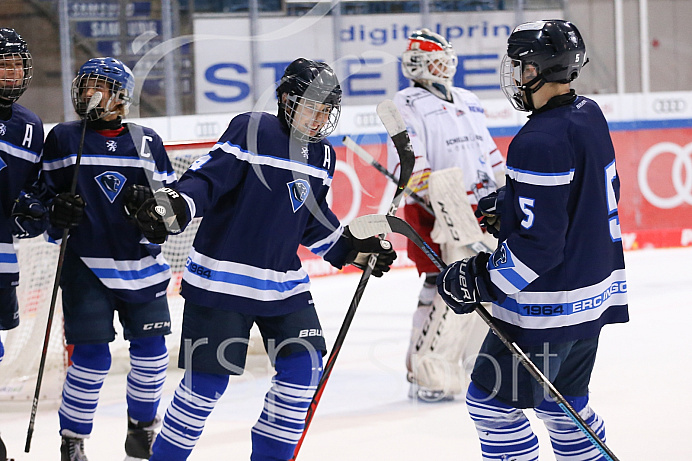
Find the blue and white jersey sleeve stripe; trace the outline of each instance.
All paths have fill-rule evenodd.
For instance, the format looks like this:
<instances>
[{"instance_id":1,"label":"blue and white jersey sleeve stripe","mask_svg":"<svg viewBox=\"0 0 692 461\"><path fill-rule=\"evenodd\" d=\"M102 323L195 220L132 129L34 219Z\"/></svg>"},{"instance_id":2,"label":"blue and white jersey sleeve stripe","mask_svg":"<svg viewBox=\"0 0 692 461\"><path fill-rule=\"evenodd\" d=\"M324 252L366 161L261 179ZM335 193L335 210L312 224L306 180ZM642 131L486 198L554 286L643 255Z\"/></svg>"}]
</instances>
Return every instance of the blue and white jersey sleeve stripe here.
<instances>
[{"instance_id":1,"label":"blue and white jersey sleeve stripe","mask_svg":"<svg viewBox=\"0 0 692 461\"><path fill-rule=\"evenodd\" d=\"M505 241L501 246L496 250L488 264L488 268L491 281L506 294L512 294L517 293L522 290L537 278L538 274L521 261L517 256L513 254Z\"/></svg>"},{"instance_id":2,"label":"blue and white jersey sleeve stripe","mask_svg":"<svg viewBox=\"0 0 692 461\"><path fill-rule=\"evenodd\" d=\"M565 172L549 173L522 170L514 168L508 166L506 174L512 179L518 182L531 185L542 186L558 186L570 184L574 177L574 169Z\"/></svg>"},{"instance_id":3,"label":"blue and white jersey sleeve stripe","mask_svg":"<svg viewBox=\"0 0 692 461\"><path fill-rule=\"evenodd\" d=\"M18 261L13 243L0 243L0 273L6 273L15 274L19 273L19 268Z\"/></svg>"},{"instance_id":4,"label":"blue and white jersey sleeve stripe","mask_svg":"<svg viewBox=\"0 0 692 461\"><path fill-rule=\"evenodd\" d=\"M115 260L111 258L81 257L83 261L94 273L106 287L116 290L129 290L136 291L151 287L168 281L171 276L170 268L164 258L162 252L155 257L147 256L139 260Z\"/></svg>"}]
</instances>

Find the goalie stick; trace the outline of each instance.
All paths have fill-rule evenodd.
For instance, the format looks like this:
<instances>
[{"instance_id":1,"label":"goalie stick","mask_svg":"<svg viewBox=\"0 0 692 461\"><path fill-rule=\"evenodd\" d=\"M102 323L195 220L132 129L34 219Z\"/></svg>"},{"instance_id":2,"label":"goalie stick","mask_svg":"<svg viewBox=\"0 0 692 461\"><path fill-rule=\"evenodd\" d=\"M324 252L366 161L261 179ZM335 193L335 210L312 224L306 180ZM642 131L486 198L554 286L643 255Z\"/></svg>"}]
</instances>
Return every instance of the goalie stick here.
<instances>
[{"instance_id":1,"label":"goalie stick","mask_svg":"<svg viewBox=\"0 0 692 461\"><path fill-rule=\"evenodd\" d=\"M532 376L555 401L563 411L577 426L608 461L618 461L618 459L593 430L574 409L541 371L529 358L516 343L510 340L506 333L495 323L494 319L481 304L475 304L475 310L493 332L521 363ZM354 219L349 226L353 236L360 239L366 238L383 233L396 233L404 236L417 245L442 272L447 267L440 257L436 254L416 231L405 221L397 217L386 215L366 215Z\"/></svg>"},{"instance_id":2,"label":"goalie stick","mask_svg":"<svg viewBox=\"0 0 692 461\"><path fill-rule=\"evenodd\" d=\"M391 100L383 100L377 107L377 112L395 146L400 159L401 172L396 191L389 208L387 215L394 215L405 193L404 192L414 167L415 157L405 124L397 108ZM353 319L373 269L377 261L377 254L371 254L368 260L368 264L363 272L343 322L329 356L324 366L324 370L306 415L305 424L301 437L295 448L293 456L290 461L294 461L297 457L324 390Z\"/></svg>"},{"instance_id":3,"label":"goalie stick","mask_svg":"<svg viewBox=\"0 0 692 461\"><path fill-rule=\"evenodd\" d=\"M46 328L36 384L25 445L24 453L29 453L33 434L41 387L51 330L55 309L59 284L66 248L69 229L65 228L61 239L57 266L48 315ZM82 120L82 126L81 137L75 162L70 192L74 195L76 191L79 168L81 161L86 133L87 117L90 112L99 104L103 96L102 92L96 92L91 96Z\"/></svg>"}]
</instances>

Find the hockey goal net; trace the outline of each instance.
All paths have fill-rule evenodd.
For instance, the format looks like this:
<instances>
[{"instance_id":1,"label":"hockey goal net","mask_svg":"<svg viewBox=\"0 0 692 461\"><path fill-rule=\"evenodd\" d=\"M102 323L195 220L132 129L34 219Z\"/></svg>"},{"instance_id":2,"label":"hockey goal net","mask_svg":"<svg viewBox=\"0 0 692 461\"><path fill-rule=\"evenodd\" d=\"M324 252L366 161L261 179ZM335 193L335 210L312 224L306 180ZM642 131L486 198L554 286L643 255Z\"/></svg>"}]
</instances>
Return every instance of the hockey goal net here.
<instances>
[{"instance_id":1,"label":"hockey goal net","mask_svg":"<svg viewBox=\"0 0 692 461\"><path fill-rule=\"evenodd\" d=\"M45 334L59 251L59 246L45 242L43 237L18 240L18 257L20 268L20 281L17 291L20 310L20 326L3 334L6 355L0 364L0 400L26 401L33 398ZM163 247L163 252L172 270L173 276L168 289L168 295L173 331L166 339L173 367L177 362L177 358L182 320L183 300L178 293L183 270L199 221L195 219L182 234L170 237ZM59 399L69 355L64 340L61 297L59 292L52 325L40 398L50 400ZM174 143L165 145L178 178L196 158L208 152L213 145L214 141L202 142ZM113 358L111 372L126 372L129 368L128 342L122 339L122 329L116 317L114 324L119 335L110 347Z\"/></svg>"}]
</instances>

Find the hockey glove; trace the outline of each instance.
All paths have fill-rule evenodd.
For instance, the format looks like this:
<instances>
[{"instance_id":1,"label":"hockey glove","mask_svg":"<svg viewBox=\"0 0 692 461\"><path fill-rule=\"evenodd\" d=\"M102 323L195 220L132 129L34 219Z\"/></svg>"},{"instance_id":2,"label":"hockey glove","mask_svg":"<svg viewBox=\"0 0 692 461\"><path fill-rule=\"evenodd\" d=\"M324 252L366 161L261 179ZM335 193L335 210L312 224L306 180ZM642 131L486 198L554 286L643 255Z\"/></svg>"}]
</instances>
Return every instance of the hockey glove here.
<instances>
[{"instance_id":1,"label":"hockey glove","mask_svg":"<svg viewBox=\"0 0 692 461\"><path fill-rule=\"evenodd\" d=\"M381 277L383 273L389 271L392 263L397 257L396 253L393 248L391 242L376 237L372 237L362 240L353 237L347 225L342 236L347 239L352 249L346 257L345 264L351 264L362 270L366 268L370 254L377 253L378 255L377 261L372 271L372 275L376 277Z\"/></svg>"},{"instance_id":2,"label":"hockey glove","mask_svg":"<svg viewBox=\"0 0 692 461\"><path fill-rule=\"evenodd\" d=\"M180 234L188 222L187 209L187 205L184 198L176 191L170 188L164 187L156 191L153 197L145 201L135 214L135 222L146 238L152 243L161 244L165 242L167 235L172 234Z\"/></svg>"},{"instance_id":3,"label":"hockey glove","mask_svg":"<svg viewBox=\"0 0 692 461\"><path fill-rule=\"evenodd\" d=\"M49 227L49 216L48 211L41 201L36 198L33 194L22 191L19 196L15 201L11 213L11 227L13 235L18 238L31 238L42 234Z\"/></svg>"},{"instance_id":4,"label":"hockey glove","mask_svg":"<svg viewBox=\"0 0 692 461\"><path fill-rule=\"evenodd\" d=\"M153 197L154 195L150 187L137 184L133 184L126 188L123 195L123 209L126 217L129 221L134 223L136 213L145 201Z\"/></svg>"},{"instance_id":5,"label":"hockey glove","mask_svg":"<svg viewBox=\"0 0 692 461\"><path fill-rule=\"evenodd\" d=\"M49 204L50 214L50 223L52 227L59 228L63 228L71 229L77 227L82 221L86 204L81 196L67 192L56 195Z\"/></svg>"},{"instance_id":6,"label":"hockey glove","mask_svg":"<svg viewBox=\"0 0 692 461\"><path fill-rule=\"evenodd\" d=\"M458 314L465 314L473 312L477 304L482 301L478 288L478 278L484 271L487 275L487 265L490 255L489 253L481 252L476 256L458 261L448 266L446 270L440 273L437 277L437 284L438 292L445 302L452 310Z\"/></svg>"},{"instance_id":7,"label":"hockey glove","mask_svg":"<svg viewBox=\"0 0 692 461\"><path fill-rule=\"evenodd\" d=\"M496 191L489 194L479 200L477 208L474 214L476 217L481 218L480 223L481 227L485 228L490 234L496 238L498 238L501 222L501 214L505 193L505 187L503 186Z\"/></svg>"}]
</instances>

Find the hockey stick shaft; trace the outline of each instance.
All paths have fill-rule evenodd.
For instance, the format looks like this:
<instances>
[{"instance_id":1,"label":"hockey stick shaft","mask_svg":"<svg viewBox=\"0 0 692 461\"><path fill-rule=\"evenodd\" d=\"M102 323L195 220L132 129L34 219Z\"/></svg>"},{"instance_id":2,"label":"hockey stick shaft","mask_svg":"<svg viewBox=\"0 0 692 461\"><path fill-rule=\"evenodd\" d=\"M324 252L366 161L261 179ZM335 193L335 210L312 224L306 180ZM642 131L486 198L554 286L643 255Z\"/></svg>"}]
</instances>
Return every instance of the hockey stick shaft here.
<instances>
[{"instance_id":1,"label":"hockey stick shaft","mask_svg":"<svg viewBox=\"0 0 692 461\"><path fill-rule=\"evenodd\" d=\"M374 167L378 171L391 180L393 183L398 184L399 181L397 177L381 164L368 152L361 146L348 136L344 136L343 141L344 145L367 163ZM434 211L425 201L422 197L408 187L405 188L405 193L418 203L423 209L431 215L434 216Z\"/></svg>"},{"instance_id":2,"label":"hockey stick shaft","mask_svg":"<svg viewBox=\"0 0 692 461\"><path fill-rule=\"evenodd\" d=\"M60 279L65 255L67 240L69 231L66 227L63 231L59 249L58 262L52 292L41 356L34 395L32 402L30 418L25 445L25 453L29 453L31 446L39 400L40 392L44 371L53 319L55 310ZM76 192L79 168L81 161L85 139L86 131L86 115L81 124L82 128L80 142L74 168L70 191L73 196ZM89 101L86 112L87 115L98 105L102 98L102 93L96 91Z\"/></svg>"},{"instance_id":3,"label":"hockey stick shaft","mask_svg":"<svg viewBox=\"0 0 692 461\"><path fill-rule=\"evenodd\" d=\"M377 254L371 254L366 267L362 274L330 354L324 366L323 373L318 383L315 393L307 411L304 428L301 437L296 446L291 461L294 461L297 457L334 366L349 329L378 258ZM378 105L377 111L391 138L394 143L400 158L401 174L397 185L397 189L388 211L387 215L394 215L403 197L415 163L415 157L405 125L394 103L390 100L386 100Z\"/></svg>"},{"instance_id":4,"label":"hockey stick shaft","mask_svg":"<svg viewBox=\"0 0 692 461\"><path fill-rule=\"evenodd\" d=\"M508 336L496 323L493 318L481 304L476 304L475 310L481 317L491 330L521 363L532 376L555 401L558 405L608 461L619 461L615 455L548 379L515 342L511 341ZM357 218L351 223L352 234L357 238L361 238L372 235L373 233L390 232L401 234L417 245L436 266L441 272L447 267L443 261L411 226L403 220L394 216L370 215Z\"/></svg>"}]
</instances>

